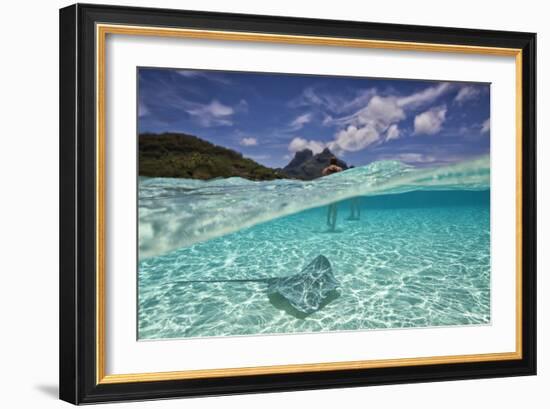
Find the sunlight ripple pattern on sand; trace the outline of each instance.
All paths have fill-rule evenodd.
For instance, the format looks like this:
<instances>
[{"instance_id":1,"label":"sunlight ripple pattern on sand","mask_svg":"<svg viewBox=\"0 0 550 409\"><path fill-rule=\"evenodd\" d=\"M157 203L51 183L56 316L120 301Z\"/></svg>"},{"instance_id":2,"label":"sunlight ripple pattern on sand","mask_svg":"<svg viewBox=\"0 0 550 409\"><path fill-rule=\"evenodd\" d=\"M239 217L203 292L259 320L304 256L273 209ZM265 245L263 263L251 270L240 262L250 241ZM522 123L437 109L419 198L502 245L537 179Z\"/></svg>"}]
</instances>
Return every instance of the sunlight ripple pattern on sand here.
<instances>
[{"instance_id":1,"label":"sunlight ripple pattern on sand","mask_svg":"<svg viewBox=\"0 0 550 409\"><path fill-rule=\"evenodd\" d=\"M360 198L362 211L360 221L347 221L349 201L341 201L336 232L328 232L326 224L326 207L311 208L249 226L223 236L197 242L158 256L141 259L139 266L138 334L140 339L154 339L376 329L490 324L490 234L489 189L481 183L473 190L422 191ZM280 277L297 273L320 253L330 260L334 275L340 284L340 296L307 317L294 317L272 304L266 294L266 283L259 281L243 282L185 283L190 280L241 280Z\"/></svg>"}]
</instances>

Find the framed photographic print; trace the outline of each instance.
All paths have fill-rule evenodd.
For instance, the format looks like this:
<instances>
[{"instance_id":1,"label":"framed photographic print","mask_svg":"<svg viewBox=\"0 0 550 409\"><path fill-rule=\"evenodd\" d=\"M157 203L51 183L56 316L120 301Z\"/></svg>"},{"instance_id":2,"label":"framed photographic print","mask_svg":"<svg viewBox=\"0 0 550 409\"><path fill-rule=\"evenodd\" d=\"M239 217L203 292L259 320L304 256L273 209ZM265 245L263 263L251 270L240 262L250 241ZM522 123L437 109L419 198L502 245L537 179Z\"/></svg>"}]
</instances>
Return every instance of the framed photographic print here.
<instances>
[{"instance_id":1,"label":"framed photographic print","mask_svg":"<svg viewBox=\"0 0 550 409\"><path fill-rule=\"evenodd\" d=\"M76 404L112 401L295 390L536 374L535 34L525 33L91 5L74 5L60 10L60 252L60 398Z\"/></svg>"}]
</instances>

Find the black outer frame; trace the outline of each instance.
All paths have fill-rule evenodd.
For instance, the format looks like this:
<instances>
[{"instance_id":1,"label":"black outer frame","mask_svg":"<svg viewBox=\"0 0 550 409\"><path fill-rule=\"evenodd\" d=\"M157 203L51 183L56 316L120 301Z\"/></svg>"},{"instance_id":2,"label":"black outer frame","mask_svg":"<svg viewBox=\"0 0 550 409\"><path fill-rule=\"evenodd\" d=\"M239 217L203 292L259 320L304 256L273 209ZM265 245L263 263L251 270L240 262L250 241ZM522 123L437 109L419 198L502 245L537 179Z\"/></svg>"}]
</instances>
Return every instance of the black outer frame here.
<instances>
[{"instance_id":1,"label":"black outer frame","mask_svg":"<svg viewBox=\"0 0 550 409\"><path fill-rule=\"evenodd\" d=\"M159 9L76 4L60 10L60 335L60 399L76 404L100 402L316 389L526 375L536 375L536 81L536 33L527 33L310 19ZM523 280L523 358L519 360L331 371L306 373L244 376L206 379L108 384L96 384L96 239L95 235L96 207L95 176L96 172L95 71L95 23L106 23L300 35L513 48L523 50L523 107L523 181L523 258L522 262Z\"/></svg>"}]
</instances>

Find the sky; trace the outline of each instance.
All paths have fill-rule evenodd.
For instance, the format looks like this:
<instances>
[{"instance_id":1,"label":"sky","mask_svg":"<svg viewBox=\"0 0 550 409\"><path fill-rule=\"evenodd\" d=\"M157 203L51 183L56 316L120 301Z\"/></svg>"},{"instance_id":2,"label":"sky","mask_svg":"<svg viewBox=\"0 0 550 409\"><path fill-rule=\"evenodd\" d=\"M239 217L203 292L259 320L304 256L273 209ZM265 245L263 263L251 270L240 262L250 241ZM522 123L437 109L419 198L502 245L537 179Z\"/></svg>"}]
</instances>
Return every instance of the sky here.
<instances>
[{"instance_id":1,"label":"sky","mask_svg":"<svg viewBox=\"0 0 550 409\"><path fill-rule=\"evenodd\" d=\"M471 159L490 152L490 84L435 81L306 75L300 74L258 73L139 67L138 72L138 133L182 132L193 135L219 145L236 150L262 164L271 167L284 167L292 158L295 152L308 148L317 154L327 147L349 165L360 166L379 160L398 160L416 166L433 166Z\"/></svg>"}]
</instances>

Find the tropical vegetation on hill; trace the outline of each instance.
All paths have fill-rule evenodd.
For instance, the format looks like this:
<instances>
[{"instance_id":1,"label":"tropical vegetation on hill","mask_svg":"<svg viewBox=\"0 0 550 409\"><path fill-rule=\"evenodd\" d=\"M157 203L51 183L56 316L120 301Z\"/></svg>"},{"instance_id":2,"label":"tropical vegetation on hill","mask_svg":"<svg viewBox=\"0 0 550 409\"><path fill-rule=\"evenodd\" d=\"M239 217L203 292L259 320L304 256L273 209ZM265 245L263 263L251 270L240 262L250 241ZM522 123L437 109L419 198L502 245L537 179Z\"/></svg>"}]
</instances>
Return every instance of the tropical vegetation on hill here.
<instances>
[{"instance_id":1,"label":"tropical vegetation on hill","mask_svg":"<svg viewBox=\"0 0 550 409\"><path fill-rule=\"evenodd\" d=\"M240 153L230 149L218 146L194 136L180 133L166 133L162 134L140 134L139 139L139 176L208 179L219 177L232 177L236 176L254 180L271 180L285 177L281 172L261 165L251 159L244 157Z\"/></svg>"}]
</instances>

